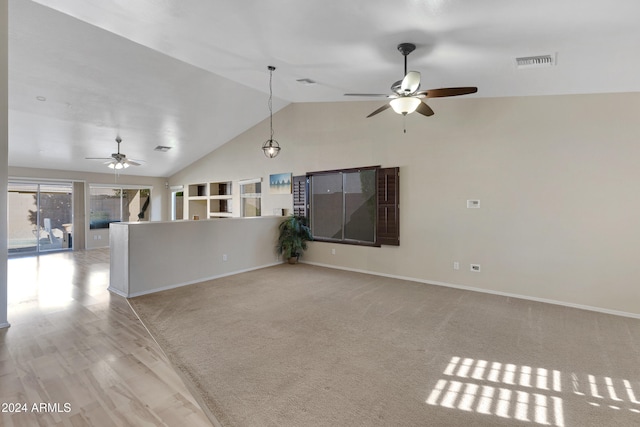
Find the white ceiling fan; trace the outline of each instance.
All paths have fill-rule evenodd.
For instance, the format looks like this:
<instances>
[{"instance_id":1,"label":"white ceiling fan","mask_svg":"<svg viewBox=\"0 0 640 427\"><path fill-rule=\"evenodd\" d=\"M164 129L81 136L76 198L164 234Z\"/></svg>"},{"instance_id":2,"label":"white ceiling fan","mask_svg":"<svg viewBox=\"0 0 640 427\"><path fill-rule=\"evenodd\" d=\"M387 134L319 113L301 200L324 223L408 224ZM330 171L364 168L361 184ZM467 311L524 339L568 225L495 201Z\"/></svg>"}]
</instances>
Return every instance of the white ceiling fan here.
<instances>
[{"instance_id":1,"label":"white ceiling fan","mask_svg":"<svg viewBox=\"0 0 640 427\"><path fill-rule=\"evenodd\" d=\"M407 71L407 56L416 49L416 45L412 43L402 43L397 46L398 51L404 56L404 76L402 80L396 82L391 85L392 94L347 93L345 96L373 97L385 97L390 99L390 101L367 116L371 117L389 108L393 108L396 113L404 115L417 112L425 116L430 116L434 114L433 110L426 104L425 99L430 98L456 96L477 93L477 87L459 87L432 89L419 91L421 80L421 76L419 72L415 71Z\"/></svg>"},{"instance_id":2,"label":"white ceiling fan","mask_svg":"<svg viewBox=\"0 0 640 427\"><path fill-rule=\"evenodd\" d=\"M124 153L120 153L120 144L122 141L119 135L116 139L118 146L117 153L112 153L110 158L96 158L88 157L85 159L92 160L108 160L104 163L110 168L115 170L119 170L127 168L132 165L135 166L140 166L144 161L138 160L128 159Z\"/></svg>"}]
</instances>

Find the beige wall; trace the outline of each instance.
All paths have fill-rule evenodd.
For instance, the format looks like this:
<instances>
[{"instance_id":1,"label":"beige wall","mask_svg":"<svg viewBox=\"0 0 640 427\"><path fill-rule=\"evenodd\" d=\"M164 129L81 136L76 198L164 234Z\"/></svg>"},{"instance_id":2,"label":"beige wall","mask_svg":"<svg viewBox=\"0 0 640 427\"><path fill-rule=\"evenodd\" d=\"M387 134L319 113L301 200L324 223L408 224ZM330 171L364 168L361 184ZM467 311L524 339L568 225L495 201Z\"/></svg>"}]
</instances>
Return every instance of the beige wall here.
<instances>
[{"instance_id":1,"label":"beige wall","mask_svg":"<svg viewBox=\"0 0 640 427\"><path fill-rule=\"evenodd\" d=\"M427 118L416 114L406 117L407 134L403 133L403 118L390 110L367 120L365 116L379 106L380 102L291 104L274 116L275 137L283 147L279 158L265 159L259 147L268 136L268 121L263 122L169 179L171 185L261 177L268 183L268 174L286 172L301 174L312 171L373 165L401 166L401 247L372 248L314 243L303 259L310 262L410 278L433 283L466 286L483 290L640 315L638 247L640 240L640 198L636 196L640 173L637 161L640 156L640 119L640 93L567 96L495 98L450 98L429 100L437 115ZM271 196L265 188L262 210L267 213L278 207L291 208L291 196ZM466 199L480 199L481 209L466 209ZM468 271L470 263L481 264L481 273ZM460 271L451 268L454 261L460 262Z\"/></svg>"},{"instance_id":2,"label":"beige wall","mask_svg":"<svg viewBox=\"0 0 640 427\"><path fill-rule=\"evenodd\" d=\"M40 180L74 181L74 227L78 232L74 231L75 249L107 247L109 243L109 230L89 230L86 215L87 204L89 200L89 184L95 184L152 186L152 194L150 220L155 221L168 220L169 208L169 191L166 187L167 178L144 177L122 174L117 177L112 173L92 173L56 170L9 167L9 177L13 180L27 179ZM76 194L80 190L84 191L82 195ZM94 237L101 237L95 240ZM79 226L84 223L84 227Z\"/></svg>"}]
</instances>

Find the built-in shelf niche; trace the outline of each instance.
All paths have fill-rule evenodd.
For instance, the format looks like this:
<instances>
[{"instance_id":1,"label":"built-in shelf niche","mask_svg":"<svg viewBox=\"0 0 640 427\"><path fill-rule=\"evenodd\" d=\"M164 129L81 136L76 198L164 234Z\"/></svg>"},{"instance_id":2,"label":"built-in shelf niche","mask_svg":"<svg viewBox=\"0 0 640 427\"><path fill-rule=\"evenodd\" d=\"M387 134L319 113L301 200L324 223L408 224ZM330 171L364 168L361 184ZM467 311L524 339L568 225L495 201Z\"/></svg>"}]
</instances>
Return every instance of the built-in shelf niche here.
<instances>
[{"instance_id":1,"label":"built-in shelf niche","mask_svg":"<svg viewBox=\"0 0 640 427\"><path fill-rule=\"evenodd\" d=\"M209 218L213 218L232 217L232 183L228 181L226 182L217 182L209 183L210 198L209 203Z\"/></svg>"},{"instance_id":2,"label":"built-in shelf niche","mask_svg":"<svg viewBox=\"0 0 640 427\"><path fill-rule=\"evenodd\" d=\"M206 184L192 184L188 186L188 198L202 197L206 197L207 195L206 191L207 187Z\"/></svg>"},{"instance_id":3,"label":"built-in shelf niche","mask_svg":"<svg viewBox=\"0 0 640 427\"><path fill-rule=\"evenodd\" d=\"M222 218L232 216L232 185L231 181L225 181L223 182L216 182L192 184L188 186L188 196L187 201L189 219Z\"/></svg>"},{"instance_id":4,"label":"built-in shelf niche","mask_svg":"<svg viewBox=\"0 0 640 427\"><path fill-rule=\"evenodd\" d=\"M209 194L211 196L232 196L232 186L231 182L215 182L209 184L210 189Z\"/></svg>"}]
</instances>

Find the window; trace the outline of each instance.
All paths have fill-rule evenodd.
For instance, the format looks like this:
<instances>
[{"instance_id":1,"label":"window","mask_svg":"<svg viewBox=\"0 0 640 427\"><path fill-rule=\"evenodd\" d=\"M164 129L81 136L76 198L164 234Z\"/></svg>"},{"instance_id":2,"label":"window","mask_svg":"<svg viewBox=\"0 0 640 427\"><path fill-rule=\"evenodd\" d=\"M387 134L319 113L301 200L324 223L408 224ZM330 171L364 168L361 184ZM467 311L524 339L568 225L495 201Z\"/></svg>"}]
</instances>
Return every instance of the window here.
<instances>
[{"instance_id":1,"label":"window","mask_svg":"<svg viewBox=\"0 0 640 427\"><path fill-rule=\"evenodd\" d=\"M240 189L241 213L241 217L254 217L261 216L261 178L256 179L239 181Z\"/></svg>"},{"instance_id":2,"label":"window","mask_svg":"<svg viewBox=\"0 0 640 427\"><path fill-rule=\"evenodd\" d=\"M368 167L364 168L309 173L306 177L294 177L294 212L298 215L308 216L313 234L315 240L366 245L399 245L399 186L399 169L395 168Z\"/></svg>"},{"instance_id":3,"label":"window","mask_svg":"<svg viewBox=\"0 0 640 427\"><path fill-rule=\"evenodd\" d=\"M150 188L134 188L102 186L90 185L90 229L102 229L109 228L109 224L113 222L126 222L149 221L150 193Z\"/></svg>"},{"instance_id":4,"label":"window","mask_svg":"<svg viewBox=\"0 0 640 427\"><path fill-rule=\"evenodd\" d=\"M171 221L184 219L184 186L180 185L170 187L171 193Z\"/></svg>"}]
</instances>

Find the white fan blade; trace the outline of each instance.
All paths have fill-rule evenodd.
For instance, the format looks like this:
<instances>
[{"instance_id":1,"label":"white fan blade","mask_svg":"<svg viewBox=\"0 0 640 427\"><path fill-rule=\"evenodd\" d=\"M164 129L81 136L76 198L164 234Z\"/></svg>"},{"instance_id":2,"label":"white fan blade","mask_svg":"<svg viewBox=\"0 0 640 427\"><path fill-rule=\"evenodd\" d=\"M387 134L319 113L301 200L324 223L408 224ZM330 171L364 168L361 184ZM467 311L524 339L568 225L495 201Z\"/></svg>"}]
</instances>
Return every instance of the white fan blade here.
<instances>
[{"instance_id":1,"label":"white fan blade","mask_svg":"<svg viewBox=\"0 0 640 427\"><path fill-rule=\"evenodd\" d=\"M411 94L418 90L420 86L420 78L421 76L419 72L415 71L409 71L403 79L401 85L401 89L402 93L406 95Z\"/></svg>"},{"instance_id":2,"label":"white fan blade","mask_svg":"<svg viewBox=\"0 0 640 427\"><path fill-rule=\"evenodd\" d=\"M142 161L130 159L126 159L122 162L129 164L130 165L136 166L140 166L142 163Z\"/></svg>"},{"instance_id":3,"label":"white fan blade","mask_svg":"<svg viewBox=\"0 0 640 427\"><path fill-rule=\"evenodd\" d=\"M388 95L386 94L375 94L357 93L347 93L343 95L346 96L350 96L369 97L388 97Z\"/></svg>"}]
</instances>

